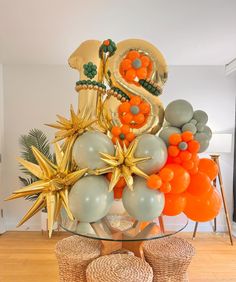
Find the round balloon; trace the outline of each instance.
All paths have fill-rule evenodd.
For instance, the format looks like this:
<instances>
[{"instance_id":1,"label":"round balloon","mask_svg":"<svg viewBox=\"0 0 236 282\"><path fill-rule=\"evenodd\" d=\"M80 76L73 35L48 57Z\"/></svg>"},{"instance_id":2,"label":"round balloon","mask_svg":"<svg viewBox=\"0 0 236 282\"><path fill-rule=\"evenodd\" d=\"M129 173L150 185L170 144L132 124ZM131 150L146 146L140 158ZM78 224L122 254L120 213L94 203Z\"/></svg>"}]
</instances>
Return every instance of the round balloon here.
<instances>
[{"instance_id":1,"label":"round balloon","mask_svg":"<svg viewBox=\"0 0 236 282\"><path fill-rule=\"evenodd\" d=\"M198 110L194 111L193 115L193 119L197 120L197 122L201 123L206 124L208 120L208 116L207 113L201 110Z\"/></svg>"},{"instance_id":2,"label":"round balloon","mask_svg":"<svg viewBox=\"0 0 236 282\"><path fill-rule=\"evenodd\" d=\"M187 192L192 194L196 196L200 196L204 194L209 193L212 189L211 181L210 178L204 173L199 171L195 174L191 175L191 178L190 183L188 187Z\"/></svg>"},{"instance_id":3,"label":"round balloon","mask_svg":"<svg viewBox=\"0 0 236 282\"><path fill-rule=\"evenodd\" d=\"M163 214L169 216L175 216L183 212L186 204L186 198L184 193L180 194L176 194L168 193L166 194L165 195L165 205L163 210Z\"/></svg>"},{"instance_id":4,"label":"round balloon","mask_svg":"<svg viewBox=\"0 0 236 282\"><path fill-rule=\"evenodd\" d=\"M220 210L222 202L219 192L215 189L214 190L213 188L212 193L210 193L201 197L192 195L193 194L187 193L186 194L186 205L184 211L187 217L194 221L201 222L209 221L215 218L218 214Z\"/></svg>"},{"instance_id":5,"label":"round balloon","mask_svg":"<svg viewBox=\"0 0 236 282\"><path fill-rule=\"evenodd\" d=\"M202 133L206 134L210 140L212 137L212 133L211 129L207 126L205 126L203 132Z\"/></svg>"},{"instance_id":6,"label":"round balloon","mask_svg":"<svg viewBox=\"0 0 236 282\"><path fill-rule=\"evenodd\" d=\"M165 165L167 158L167 148L163 140L160 138L151 134L144 134L140 136L136 150L134 155L138 158L139 157L151 157L151 159L143 162L136 166L147 174L153 174L157 172Z\"/></svg>"},{"instance_id":7,"label":"round balloon","mask_svg":"<svg viewBox=\"0 0 236 282\"><path fill-rule=\"evenodd\" d=\"M172 126L179 127L183 126L184 124L189 122L193 117L193 108L191 104L185 100L183 100L179 99L181 100L176 100L168 104L168 105L165 110L165 118Z\"/></svg>"},{"instance_id":8,"label":"round balloon","mask_svg":"<svg viewBox=\"0 0 236 282\"><path fill-rule=\"evenodd\" d=\"M76 233L81 234L90 235L88 234L92 235L96 235L96 234L92 227L89 223L85 222L79 222L77 226L76 227Z\"/></svg>"},{"instance_id":9,"label":"round balloon","mask_svg":"<svg viewBox=\"0 0 236 282\"><path fill-rule=\"evenodd\" d=\"M125 208L129 215L140 221L149 221L154 219L159 216L162 212L164 205L165 200L164 198L164 194L156 190L149 189L146 185L146 180L140 177L134 177L134 183L133 187L134 189L132 192L127 186L123 193L122 201Z\"/></svg>"},{"instance_id":10,"label":"round balloon","mask_svg":"<svg viewBox=\"0 0 236 282\"><path fill-rule=\"evenodd\" d=\"M167 146L169 146L169 138L172 134L179 133L180 135L181 131L179 128L170 126L168 127L166 127L161 130L159 134L159 137L164 141Z\"/></svg>"},{"instance_id":11,"label":"round balloon","mask_svg":"<svg viewBox=\"0 0 236 282\"><path fill-rule=\"evenodd\" d=\"M218 167L216 163L212 160L207 158L203 158L199 160L198 168L199 170L200 171L204 173L212 180L213 180L217 177L218 173Z\"/></svg>"},{"instance_id":12,"label":"round balloon","mask_svg":"<svg viewBox=\"0 0 236 282\"><path fill-rule=\"evenodd\" d=\"M199 142L200 146L200 148L199 153L203 152L207 149L209 145L209 141L210 139L208 135L202 132L198 133L197 132L194 136L194 139Z\"/></svg>"},{"instance_id":13,"label":"round balloon","mask_svg":"<svg viewBox=\"0 0 236 282\"><path fill-rule=\"evenodd\" d=\"M106 135L100 132L96 131L89 131L78 137L74 144L73 148L72 155L75 161L79 168L99 169L105 167L106 163L102 160L101 161L101 157L100 153L106 153L112 155L114 154L114 146L110 138Z\"/></svg>"},{"instance_id":14,"label":"round balloon","mask_svg":"<svg viewBox=\"0 0 236 282\"><path fill-rule=\"evenodd\" d=\"M174 172L174 176L172 180L170 181L171 187L171 193L175 194L184 192L188 187L190 183L190 176L186 169L185 169L181 166L177 164L169 164L165 166L165 168L169 168Z\"/></svg>"},{"instance_id":15,"label":"round balloon","mask_svg":"<svg viewBox=\"0 0 236 282\"><path fill-rule=\"evenodd\" d=\"M197 129L195 125L191 122L187 123L182 126L182 132L189 131L193 133L194 135L197 131Z\"/></svg>"},{"instance_id":16,"label":"round balloon","mask_svg":"<svg viewBox=\"0 0 236 282\"><path fill-rule=\"evenodd\" d=\"M109 184L108 180L103 176L85 176L76 182L73 186L69 194L69 207L74 217L78 220L82 222L95 222L104 217L108 212L113 202L114 196L113 192L108 192L108 188Z\"/></svg>"}]
</instances>

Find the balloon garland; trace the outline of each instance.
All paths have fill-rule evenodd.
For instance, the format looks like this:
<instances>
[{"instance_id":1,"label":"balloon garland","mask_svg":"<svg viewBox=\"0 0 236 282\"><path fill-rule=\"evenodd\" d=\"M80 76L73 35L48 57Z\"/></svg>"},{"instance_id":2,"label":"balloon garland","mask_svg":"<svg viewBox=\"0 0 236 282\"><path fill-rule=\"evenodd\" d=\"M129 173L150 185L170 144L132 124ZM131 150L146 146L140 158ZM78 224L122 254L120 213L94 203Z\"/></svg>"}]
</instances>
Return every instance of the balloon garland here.
<instances>
[{"instance_id":1,"label":"balloon garland","mask_svg":"<svg viewBox=\"0 0 236 282\"><path fill-rule=\"evenodd\" d=\"M221 206L221 198L212 183L218 173L216 164L211 160L206 158L200 159L198 153L204 151L208 146L212 135L211 130L207 125L208 117L203 110L195 110L187 100L174 100L164 109L159 97L162 93L168 74L166 62L159 50L149 43L143 40L131 39L116 44L110 39L101 42L94 40L85 41L69 58L69 65L80 72L80 79L76 84L76 90L79 94L77 112L71 106L69 119L58 115L57 123L48 125L58 130L54 138L56 162L52 163L40 152L34 148L31 148L37 160L38 166L21 159L18 161L41 180L15 192L8 199L13 199L38 194L38 198L19 224L20 225L46 206L48 211L49 233L51 237L54 220L55 222L63 206L69 217L77 219L83 227L87 224L95 222L106 216L114 200L122 201L127 212L135 219L141 221L152 221L161 214L175 216L183 212L193 221L208 221L217 215ZM166 122L163 127L164 117Z\"/></svg>"}]
</instances>

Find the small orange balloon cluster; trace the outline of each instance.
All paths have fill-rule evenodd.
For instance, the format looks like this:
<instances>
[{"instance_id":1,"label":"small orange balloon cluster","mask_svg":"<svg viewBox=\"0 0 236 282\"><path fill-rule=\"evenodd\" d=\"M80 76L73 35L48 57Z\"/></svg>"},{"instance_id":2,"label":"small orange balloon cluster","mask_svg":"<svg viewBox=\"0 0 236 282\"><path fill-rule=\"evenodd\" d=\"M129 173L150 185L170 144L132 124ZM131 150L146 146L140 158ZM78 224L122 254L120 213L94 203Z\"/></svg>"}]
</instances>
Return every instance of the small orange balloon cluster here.
<instances>
[{"instance_id":1,"label":"small orange balloon cluster","mask_svg":"<svg viewBox=\"0 0 236 282\"><path fill-rule=\"evenodd\" d=\"M198 222L212 220L218 213L221 206L221 199L217 190L213 187L212 182L218 175L218 168L216 164L213 160L205 158L201 159L198 158L197 153L199 149L199 143L194 138L192 133L188 132L185 132L181 134L174 134L169 137L168 160L164 167L156 174L150 176L147 181L147 186L151 189L158 189L165 194L165 204L163 212L164 215L175 216L183 212L191 219Z\"/></svg>"},{"instance_id":2,"label":"small orange balloon cluster","mask_svg":"<svg viewBox=\"0 0 236 282\"><path fill-rule=\"evenodd\" d=\"M174 172L172 169L165 167L159 171L158 174L154 174L150 175L147 181L147 186L151 189L159 189L161 192L166 193L170 192L171 190L171 186L170 182L174 177Z\"/></svg>"},{"instance_id":3,"label":"small orange balloon cluster","mask_svg":"<svg viewBox=\"0 0 236 282\"><path fill-rule=\"evenodd\" d=\"M120 67L120 72L122 76L128 83L132 83L137 85L139 86L138 80L142 79L146 79L150 77L152 69L152 62L150 58L146 55L139 52L135 50L130 50L125 57L121 62Z\"/></svg>"},{"instance_id":4,"label":"small orange balloon cluster","mask_svg":"<svg viewBox=\"0 0 236 282\"><path fill-rule=\"evenodd\" d=\"M130 142L134 140L135 136L135 134L134 133L130 131L130 127L128 125L124 125L120 127L116 126L114 126L111 131L112 135L113 135L112 140L113 144L116 144L117 140L120 144L121 145L126 145L127 148L130 143Z\"/></svg>"},{"instance_id":5,"label":"small orange balloon cluster","mask_svg":"<svg viewBox=\"0 0 236 282\"><path fill-rule=\"evenodd\" d=\"M194 140L194 137L192 133L187 131L180 134L174 134L170 136L169 141L170 145L168 148L169 162L180 164L186 169L191 172L195 172L197 167L198 162L198 158L197 154L200 148L200 145L198 141Z\"/></svg>"},{"instance_id":6,"label":"small orange balloon cluster","mask_svg":"<svg viewBox=\"0 0 236 282\"><path fill-rule=\"evenodd\" d=\"M139 128L143 126L145 124L150 113L150 104L144 101L138 96L132 96L129 102L125 102L121 103L118 109L119 118L122 124L124 124L128 125L132 128Z\"/></svg>"}]
</instances>

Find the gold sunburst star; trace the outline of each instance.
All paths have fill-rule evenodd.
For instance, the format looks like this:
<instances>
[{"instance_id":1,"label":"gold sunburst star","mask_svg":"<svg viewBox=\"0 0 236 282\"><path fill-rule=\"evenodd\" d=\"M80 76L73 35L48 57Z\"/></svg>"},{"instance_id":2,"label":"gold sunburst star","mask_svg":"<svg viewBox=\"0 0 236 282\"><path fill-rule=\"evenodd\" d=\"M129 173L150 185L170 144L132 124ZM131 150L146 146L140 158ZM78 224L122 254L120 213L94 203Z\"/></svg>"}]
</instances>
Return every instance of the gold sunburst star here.
<instances>
[{"instance_id":1,"label":"gold sunburst star","mask_svg":"<svg viewBox=\"0 0 236 282\"><path fill-rule=\"evenodd\" d=\"M133 178L132 174L135 174L139 176L147 179L149 176L136 166L138 164L147 160L151 157L144 157L136 158L134 155L138 142L138 137L129 145L128 149L126 146L122 147L119 142L117 142L115 156L104 153L99 153L101 154L101 158L108 166L104 168L95 170L95 174L99 175L107 173L112 172L112 177L109 186L109 191L112 191L115 186L118 182L121 176L123 176L129 189L133 190Z\"/></svg>"},{"instance_id":2,"label":"gold sunburst star","mask_svg":"<svg viewBox=\"0 0 236 282\"><path fill-rule=\"evenodd\" d=\"M58 143L54 143L55 148L56 164L53 163L44 156L39 150L34 147L31 148L38 163L38 165L27 161L19 157L19 162L27 169L39 179L39 180L21 189L14 191L12 195L6 200L10 200L31 195L37 194L39 195L37 199L17 226L21 225L38 212L46 207L48 215L48 220L49 238L52 234L53 224L58 217L61 207L64 207L69 217L73 220L73 216L68 205L68 195L70 187L86 173L87 169L83 169L76 171L70 171L71 146L67 147L65 152L63 152Z\"/></svg>"},{"instance_id":3,"label":"gold sunburst star","mask_svg":"<svg viewBox=\"0 0 236 282\"><path fill-rule=\"evenodd\" d=\"M98 119L93 119L85 112L87 111L77 113L77 115L75 112L72 105L70 107L70 118L68 119L59 115L57 115L58 119L55 124L45 124L58 130L55 135L55 140L54 138L53 142L57 142L65 139L65 147L70 146L72 141L74 140L80 135L91 128L92 124L94 124L97 120Z\"/></svg>"}]
</instances>

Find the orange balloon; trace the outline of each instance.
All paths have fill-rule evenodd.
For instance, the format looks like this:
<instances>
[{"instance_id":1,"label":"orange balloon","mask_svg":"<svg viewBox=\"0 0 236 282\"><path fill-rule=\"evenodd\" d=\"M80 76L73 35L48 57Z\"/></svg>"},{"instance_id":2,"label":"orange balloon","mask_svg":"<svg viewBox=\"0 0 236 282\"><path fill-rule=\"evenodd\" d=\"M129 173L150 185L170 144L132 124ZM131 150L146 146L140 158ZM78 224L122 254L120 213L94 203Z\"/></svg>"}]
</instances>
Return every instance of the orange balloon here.
<instances>
[{"instance_id":1,"label":"orange balloon","mask_svg":"<svg viewBox=\"0 0 236 282\"><path fill-rule=\"evenodd\" d=\"M120 187L114 187L113 192L114 190L114 198L117 199L121 199L122 197L124 188Z\"/></svg>"},{"instance_id":2,"label":"orange balloon","mask_svg":"<svg viewBox=\"0 0 236 282\"><path fill-rule=\"evenodd\" d=\"M147 186L151 189L158 189L160 188L162 184L162 180L161 177L155 174L152 174L152 176L151 174L147 180Z\"/></svg>"},{"instance_id":3,"label":"orange balloon","mask_svg":"<svg viewBox=\"0 0 236 282\"><path fill-rule=\"evenodd\" d=\"M172 134L169 138L169 143L172 145L176 145L177 146L182 140L181 134L175 133L176 134Z\"/></svg>"},{"instance_id":4,"label":"orange balloon","mask_svg":"<svg viewBox=\"0 0 236 282\"><path fill-rule=\"evenodd\" d=\"M169 168L174 172L174 176L172 180L170 181L171 187L171 193L175 194L184 192L188 187L190 182L190 176L186 169L185 169L181 166L177 164L169 164L165 166L165 168Z\"/></svg>"},{"instance_id":5,"label":"orange balloon","mask_svg":"<svg viewBox=\"0 0 236 282\"><path fill-rule=\"evenodd\" d=\"M186 205L184 211L184 212L188 218L194 221L201 222L209 221L215 218L218 214L220 210L222 202L219 192L215 189L212 189L212 193L207 194L200 197L195 196L189 193L185 193L186 201Z\"/></svg>"},{"instance_id":6,"label":"orange balloon","mask_svg":"<svg viewBox=\"0 0 236 282\"><path fill-rule=\"evenodd\" d=\"M197 172L196 174L191 175L190 183L188 188L187 191L187 192L192 194L196 196L199 196L208 193L212 190L211 180L210 179L205 173L201 172Z\"/></svg>"},{"instance_id":7,"label":"orange balloon","mask_svg":"<svg viewBox=\"0 0 236 282\"><path fill-rule=\"evenodd\" d=\"M213 180L217 177L218 173L218 168L216 164L213 160L205 158L203 158L199 160L199 164L198 167L199 171L203 172L203 173L207 174L210 179Z\"/></svg>"},{"instance_id":8,"label":"orange balloon","mask_svg":"<svg viewBox=\"0 0 236 282\"><path fill-rule=\"evenodd\" d=\"M115 187L120 188L124 188L126 186L126 182L124 177L120 177L118 182L117 183ZM106 174L106 178L110 181L111 181L112 175L111 171L110 173Z\"/></svg>"},{"instance_id":9,"label":"orange balloon","mask_svg":"<svg viewBox=\"0 0 236 282\"><path fill-rule=\"evenodd\" d=\"M164 182L167 182L172 180L174 176L174 173L171 169L164 167L159 171L159 175Z\"/></svg>"},{"instance_id":10,"label":"orange balloon","mask_svg":"<svg viewBox=\"0 0 236 282\"><path fill-rule=\"evenodd\" d=\"M169 182L166 182L162 183L162 184L160 188L160 191L164 193L170 193L171 191L171 186Z\"/></svg>"},{"instance_id":11,"label":"orange balloon","mask_svg":"<svg viewBox=\"0 0 236 282\"><path fill-rule=\"evenodd\" d=\"M175 216L179 214L184 211L186 204L186 200L185 193L181 194L176 194L168 193L170 194L165 194L165 204L163 212L164 215L171 216Z\"/></svg>"}]
</instances>

